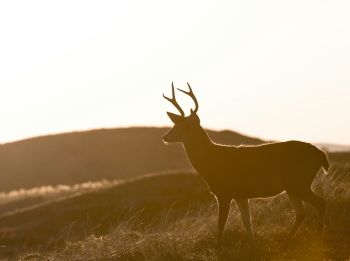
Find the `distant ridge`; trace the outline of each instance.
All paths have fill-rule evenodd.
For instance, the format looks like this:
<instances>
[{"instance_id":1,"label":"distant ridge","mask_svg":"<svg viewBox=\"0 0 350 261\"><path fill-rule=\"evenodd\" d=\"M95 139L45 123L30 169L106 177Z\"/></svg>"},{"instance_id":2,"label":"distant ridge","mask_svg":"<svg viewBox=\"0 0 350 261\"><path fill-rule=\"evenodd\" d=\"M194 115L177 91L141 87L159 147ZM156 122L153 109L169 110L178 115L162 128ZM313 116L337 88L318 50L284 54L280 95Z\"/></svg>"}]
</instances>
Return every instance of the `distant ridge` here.
<instances>
[{"instance_id":1,"label":"distant ridge","mask_svg":"<svg viewBox=\"0 0 350 261\"><path fill-rule=\"evenodd\" d=\"M140 175L145 173L156 172L172 169L188 169L190 166L180 145L164 145L161 138L169 128L134 127L129 128L103 129L43 136L4 144L0 146L0 191L7 191L12 189L27 188L45 185L68 184L73 184L104 179L121 179ZM226 130L224 131L209 131L209 135L215 142L234 145L245 144L259 144L264 142L260 139L248 137L235 132Z\"/></svg>"},{"instance_id":2,"label":"distant ridge","mask_svg":"<svg viewBox=\"0 0 350 261\"><path fill-rule=\"evenodd\" d=\"M318 146L326 149L327 151L332 152L340 153L343 152L350 152L350 146L346 145L342 145L327 143L319 143Z\"/></svg>"}]
</instances>

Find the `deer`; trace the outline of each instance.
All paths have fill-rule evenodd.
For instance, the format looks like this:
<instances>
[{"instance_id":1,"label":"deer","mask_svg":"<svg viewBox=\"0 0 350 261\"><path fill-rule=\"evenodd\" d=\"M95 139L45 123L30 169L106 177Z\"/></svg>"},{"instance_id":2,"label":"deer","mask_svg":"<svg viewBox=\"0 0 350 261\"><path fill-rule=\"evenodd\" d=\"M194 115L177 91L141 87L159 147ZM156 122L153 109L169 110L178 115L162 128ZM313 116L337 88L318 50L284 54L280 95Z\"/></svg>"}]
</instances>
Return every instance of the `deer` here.
<instances>
[{"instance_id":1,"label":"deer","mask_svg":"<svg viewBox=\"0 0 350 261\"><path fill-rule=\"evenodd\" d=\"M206 182L210 191L214 196L218 205L217 233L217 249L221 248L223 234L228 217L232 200L234 200L239 210L243 224L247 232L249 241L256 247L255 237L252 228L249 204L250 199L273 197L285 192L295 213L295 220L283 242L287 242L294 237L305 216L305 211L303 202L308 203L315 207L318 212L318 224L317 229L322 235L326 210L326 201L312 191L311 185L317 173L323 169L326 175L329 168L328 155L322 150L309 143L294 140L282 142L267 143L259 145L241 145L237 146L217 144L210 139L206 130L201 126L200 119L197 113L199 106L196 98L189 83L187 83L189 92L178 88L177 90L187 95L193 100L195 108L190 110L190 115L186 117L183 110L176 100L174 84L172 82L172 98L163 95L178 111L180 115L169 112L166 113L174 125L163 137L163 143L181 143L192 166Z\"/></svg>"}]
</instances>

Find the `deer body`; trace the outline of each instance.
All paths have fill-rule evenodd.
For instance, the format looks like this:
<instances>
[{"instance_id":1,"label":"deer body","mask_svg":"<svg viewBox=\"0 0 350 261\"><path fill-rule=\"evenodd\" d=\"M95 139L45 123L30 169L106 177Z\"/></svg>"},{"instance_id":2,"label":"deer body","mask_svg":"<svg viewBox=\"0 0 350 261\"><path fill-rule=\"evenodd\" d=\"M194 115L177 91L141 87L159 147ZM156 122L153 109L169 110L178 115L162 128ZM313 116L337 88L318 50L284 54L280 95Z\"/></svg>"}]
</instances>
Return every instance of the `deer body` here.
<instances>
[{"instance_id":1,"label":"deer body","mask_svg":"<svg viewBox=\"0 0 350 261\"><path fill-rule=\"evenodd\" d=\"M327 155L323 151L308 143L297 141L279 142L253 146L228 146L213 143L205 130L201 127L199 118L197 115L198 103L189 85L190 92L181 91L191 96L196 105L196 109L192 111L190 116L185 117L181 107L176 103L174 87L172 85L173 99L163 96L173 103L181 115L170 113L168 115L175 125L162 139L166 142L181 142L192 165L206 181L210 190L215 196L219 206L218 229L218 246L220 247L223 232L229 212L231 200L234 199L241 213L243 223L253 243L254 243L254 235L252 231L250 213L248 200L254 198L262 198L274 196L283 192L287 193L296 215L295 221L287 236L287 240L294 236L305 215L303 201L312 204L319 211L319 230L322 232L324 221L326 201L311 191L311 184L322 167L326 172L329 167Z\"/></svg>"},{"instance_id":2,"label":"deer body","mask_svg":"<svg viewBox=\"0 0 350 261\"><path fill-rule=\"evenodd\" d=\"M231 198L244 197L251 198L270 197L280 193L286 190L291 191L299 190L303 184L310 185L319 169L327 164L323 152L310 144L297 141L284 142L267 144L256 146L238 146L240 147L220 145L212 143L208 146L201 146L200 150L196 150L190 145L184 144L187 155L192 165L197 171L207 182L212 192L216 195L230 196Z\"/></svg>"}]
</instances>

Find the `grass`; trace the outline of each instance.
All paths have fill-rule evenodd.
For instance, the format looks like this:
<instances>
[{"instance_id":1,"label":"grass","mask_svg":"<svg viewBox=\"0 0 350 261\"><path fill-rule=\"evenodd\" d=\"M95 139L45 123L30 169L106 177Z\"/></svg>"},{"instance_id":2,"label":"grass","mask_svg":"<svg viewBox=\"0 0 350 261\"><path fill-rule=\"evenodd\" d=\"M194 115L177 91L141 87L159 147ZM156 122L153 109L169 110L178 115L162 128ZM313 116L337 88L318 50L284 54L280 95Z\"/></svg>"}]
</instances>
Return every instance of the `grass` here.
<instances>
[{"instance_id":1,"label":"grass","mask_svg":"<svg viewBox=\"0 0 350 261\"><path fill-rule=\"evenodd\" d=\"M232 203L230 216L225 230L222 249L219 253L215 250L217 209L215 202L201 179L195 175L175 173L166 175L150 175L112 186L108 188L69 197L4 216L0 220L2 229L1 242L6 245L1 251L3 258L27 260L254 260L257 256L249 241L240 219L237 207ZM285 194L267 199L257 199L251 201L253 229L256 235L261 260L350 260L350 170L342 166L333 166L328 176L320 174L313 183L313 189L329 202L324 244L320 244L316 234L317 212L307 204L307 217L294 239L286 249L281 250L277 247L286 234L293 221L294 215ZM35 241L30 234L35 231Z\"/></svg>"}]
</instances>

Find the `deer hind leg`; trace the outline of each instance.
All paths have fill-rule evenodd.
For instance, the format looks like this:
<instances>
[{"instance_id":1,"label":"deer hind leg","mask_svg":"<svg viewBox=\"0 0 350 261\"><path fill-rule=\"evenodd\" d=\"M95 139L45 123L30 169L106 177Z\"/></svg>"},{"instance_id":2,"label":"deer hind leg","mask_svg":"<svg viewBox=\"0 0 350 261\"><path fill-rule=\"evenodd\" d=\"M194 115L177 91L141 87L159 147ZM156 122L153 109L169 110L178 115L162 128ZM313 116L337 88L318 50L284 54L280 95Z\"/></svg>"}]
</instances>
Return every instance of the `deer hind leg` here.
<instances>
[{"instance_id":1,"label":"deer hind leg","mask_svg":"<svg viewBox=\"0 0 350 261\"><path fill-rule=\"evenodd\" d=\"M326 201L322 198L318 196L310 189L304 194L303 195L303 201L304 201L311 204L312 205L318 210L319 217L318 230L321 235L322 235L325 222L326 210Z\"/></svg>"},{"instance_id":2,"label":"deer hind leg","mask_svg":"<svg viewBox=\"0 0 350 261\"><path fill-rule=\"evenodd\" d=\"M219 208L218 227L218 235L217 248L220 248L221 246L222 237L223 233L226 223L227 219L230 209L230 205L231 199L223 198L217 198Z\"/></svg>"},{"instance_id":3,"label":"deer hind leg","mask_svg":"<svg viewBox=\"0 0 350 261\"><path fill-rule=\"evenodd\" d=\"M295 218L294 223L288 234L285 242L286 242L293 237L294 237L303 220L305 217L305 212L303 203L301 197L296 196L296 195L289 192L287 192L291 205L295 212Z\"/></svg>"},{"instance_id":4,"label":"deer hind leg","mask_svg":"<svg viewBox=\"0 0 350 261\"><path fill-rule=\"evenodd\" d=\"M253 245L254 247L255 245L255 240L254 235L252 231L251 224L251 218L249 206L248 199L235 199L237 205L240 211L243 223L250 239Z\"/></svg>"}]
</instances>

